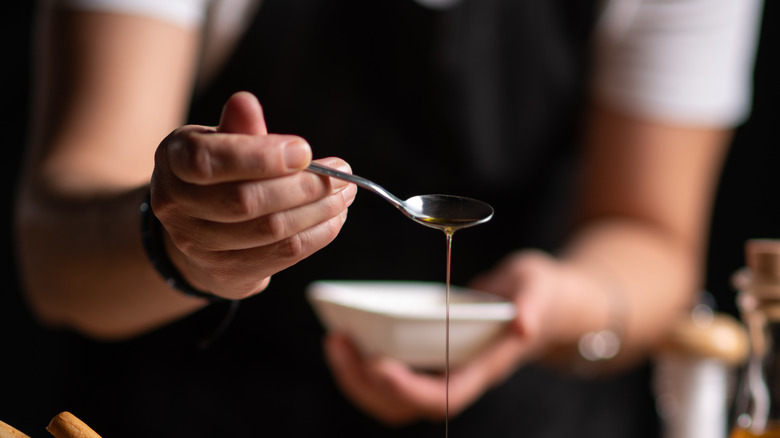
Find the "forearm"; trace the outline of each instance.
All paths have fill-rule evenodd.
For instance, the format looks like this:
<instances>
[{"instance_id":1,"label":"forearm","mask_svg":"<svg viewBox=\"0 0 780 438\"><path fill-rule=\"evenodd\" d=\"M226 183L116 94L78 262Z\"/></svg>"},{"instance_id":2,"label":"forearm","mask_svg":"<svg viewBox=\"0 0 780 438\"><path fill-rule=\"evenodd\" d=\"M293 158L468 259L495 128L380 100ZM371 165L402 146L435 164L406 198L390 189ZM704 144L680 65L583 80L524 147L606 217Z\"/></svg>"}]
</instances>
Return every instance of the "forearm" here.
<instances>
[{"instance_id":1,"label":"forearm","mask_svg":"<svg viewBox=\"0 0 780 438\"><path fill-rule=\"evenodd\" d=\"M16 225L18 265L26 294L37 317L49 324L67 326L94 337L111 338L131 336L164 324L203 305L168 288L146 259L142 250L138 209L153 171L155 148L168 133L183 122L198 46L198 29L185 29L163 22L132 15L85 12L57 8L47 1L40 9L37 25L35 92L31 140L26 152L17 195Z\"/></svg>"},{"instance_id":2,"label":"forearm","mask_svg":"<svg viewBox=\"0 0 780 438\"><path fill-rule=\"evenodd\" d=\"M25 187L18 206L17 225L19 264L25 292L35 312L42 321L51 325L67 326L97 338L120 338L132 336L155 328L200 308L205 301L188 297L170 288L154 270L144 254L140 237L139 206L146 190L144 187L122 193L78 200L57 198L36 193L32 187Z\"/></svg>"},{"instance_id":3,"label":"forearm","mask_svg":"<svg viewBox=\"0 0 780 438\"><path fill-rule=\"evenodd\" d=\"M610 367L620 368L643 359L673 323L694 302L696 293L701 290L702 254L663 230L639 221L614 219L596 222L582 227L562 255L562 261L587 278L580 284L587 292L571 291L572 295L580 297L561 301L562 305L572 307L564 313L581 314L585 322L568 337L574 346L584 332L608 329L616 330L621 337L621 350L619 355L609 363Z\"/></svg>"},{"instance_id":4,"label":"forearm","mask_svg":"<svg viewBox=\"0 0 780 438\"><path fill-rule=\"evenodd\" d=\"M605 327L613 320L623 326L622 352L615 364L640 358L668 329L701 290L710 216L717 181L730 137L729 130L713 128L677 125L628 116L604 107L595 107L587 135L587 148L577 226L568 246L563 251L563 260L590 278L591 289L580 301L580 311L592 314L589 331Z\"/></svg>"}]
</instances>

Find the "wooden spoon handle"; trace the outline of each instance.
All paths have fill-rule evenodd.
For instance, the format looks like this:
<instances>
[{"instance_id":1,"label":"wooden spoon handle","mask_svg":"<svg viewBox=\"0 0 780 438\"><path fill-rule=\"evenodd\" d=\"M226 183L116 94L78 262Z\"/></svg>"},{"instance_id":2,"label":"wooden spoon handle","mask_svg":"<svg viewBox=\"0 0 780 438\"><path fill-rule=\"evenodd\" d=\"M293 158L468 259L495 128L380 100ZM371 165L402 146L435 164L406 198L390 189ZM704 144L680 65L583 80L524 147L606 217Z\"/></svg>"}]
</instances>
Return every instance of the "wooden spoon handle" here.
<instances>
[{"instance_id":1,"label":"wooden spoon handle","mask_svg":"<svg viewBox=\"0 0 780 438\"><path fill-rule=\"evenodd\" d=\"M97 433L82 421L69 412L66 411L59 414L52 419L46 430L56 438L102 438Z\"/></svg>"},{"instance_id":2,"label":"wooden spoon handle","mask_svg":"<svg viewBox=\"0 0 780 438\"><path fill-rule=\"evenodd\" d=\"M4 422L0 420L0 438L31 438L25 434Z\"/></svg>"}]
</instances>

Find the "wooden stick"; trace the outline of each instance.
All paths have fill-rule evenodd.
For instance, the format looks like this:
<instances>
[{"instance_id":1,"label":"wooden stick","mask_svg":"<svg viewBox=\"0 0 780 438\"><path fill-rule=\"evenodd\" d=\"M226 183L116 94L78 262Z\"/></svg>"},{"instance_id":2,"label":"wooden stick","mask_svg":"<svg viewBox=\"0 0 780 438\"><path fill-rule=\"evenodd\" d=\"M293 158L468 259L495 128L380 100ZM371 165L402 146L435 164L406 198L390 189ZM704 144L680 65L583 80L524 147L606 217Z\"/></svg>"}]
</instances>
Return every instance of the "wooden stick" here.
<instances>
[{"instance_id":1,"label":"wooden stick","mask_svg":"<svg viewBox=\"0 0 780 438\"><path fill-rule=\"evenodd\" d=\"M97 433L82 421L69 412L66 411L59 414L52 419L46 430L56 438L102 438Z\"/></svg>"},{"instance_id":2,"label":"wooden stick","mask_svg":"<svg viewBox=\"0 0 780 438\"><path fill-rule=\"evenodd\" d=\"M4 422L0 420L0 438L31 438L25 434Z\"/></svg>"}]
</instances>

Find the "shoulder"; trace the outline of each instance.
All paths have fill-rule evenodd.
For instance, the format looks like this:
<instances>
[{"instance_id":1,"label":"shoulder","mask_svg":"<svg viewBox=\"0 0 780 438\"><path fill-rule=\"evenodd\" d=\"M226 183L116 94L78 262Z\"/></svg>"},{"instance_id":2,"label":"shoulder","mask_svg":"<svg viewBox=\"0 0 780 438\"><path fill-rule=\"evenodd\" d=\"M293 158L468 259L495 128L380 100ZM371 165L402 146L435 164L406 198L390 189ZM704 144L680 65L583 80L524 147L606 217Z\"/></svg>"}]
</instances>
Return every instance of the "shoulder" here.
<instances>
[{"instance_id":1,"label":"shoulder","mask_svg":"<svg viewBox=\"0 0 780 438\"><path fill-rule=\"evenodd\" d=\"M624 109L670 120L712 125L732 125L744 119L749 111L751 99L751 78L763 0L612 0L607 2L597 28L595 39L595 53L594 88L597 96Z\"/></svg>"},{"instance_id":2,"label":"shoulder","mask_svg":"<svg viewBox=\"0 0 780 438\"><path fill-rule=\"evenodd\" d=\"M243 15L257 1L251 0L114 0L46 0L49 2L75 9L119 13L139 15L162 20L186 27L202 25L215 14L221 17L230 16L238 17Z\"/></svg>"}]
</instances>

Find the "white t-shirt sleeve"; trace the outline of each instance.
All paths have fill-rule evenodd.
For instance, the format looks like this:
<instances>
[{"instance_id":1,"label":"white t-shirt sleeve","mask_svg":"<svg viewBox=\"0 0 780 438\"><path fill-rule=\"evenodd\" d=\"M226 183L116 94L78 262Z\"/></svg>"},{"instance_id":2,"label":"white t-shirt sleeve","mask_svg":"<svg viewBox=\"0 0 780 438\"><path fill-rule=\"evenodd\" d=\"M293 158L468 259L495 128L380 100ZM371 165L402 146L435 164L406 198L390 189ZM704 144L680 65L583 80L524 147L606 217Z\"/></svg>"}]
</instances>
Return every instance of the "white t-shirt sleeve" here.
<instances>
[{"instance_id":1,"label":"white t-shirt sleeve","mask_svg":"<svg viewBox=\"0 0 780 438\"><path fill-rule=\"evenodd\" d=\"M134 14L160 19L185 27L189 27L201 24L205 20L210 0L48 0L70 7L87 10Z\"/></svg>"},{"instance_id":2,"label":"white t-shirt sleeve","mask_svg":"<svg viewBox=\"0 0 780 438\"><path fill-rule=\"evenodd\" d=\"M606 6L596 32L593 89L597 97L628 112L671 122L711 126L733 126L745 120L749 114L752 102L752 74L762 6L762 0L611 0Z\"/></svg>"}]
</instances>

